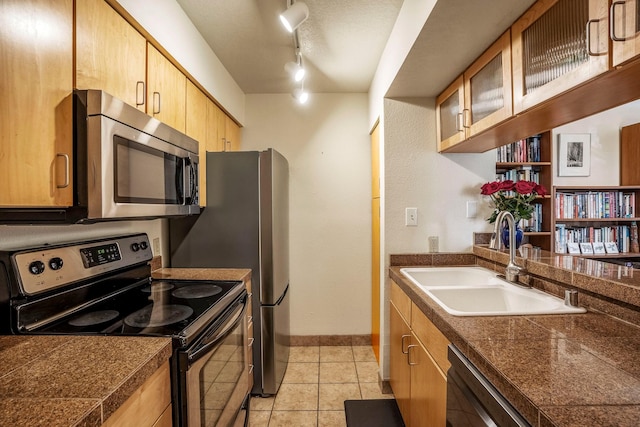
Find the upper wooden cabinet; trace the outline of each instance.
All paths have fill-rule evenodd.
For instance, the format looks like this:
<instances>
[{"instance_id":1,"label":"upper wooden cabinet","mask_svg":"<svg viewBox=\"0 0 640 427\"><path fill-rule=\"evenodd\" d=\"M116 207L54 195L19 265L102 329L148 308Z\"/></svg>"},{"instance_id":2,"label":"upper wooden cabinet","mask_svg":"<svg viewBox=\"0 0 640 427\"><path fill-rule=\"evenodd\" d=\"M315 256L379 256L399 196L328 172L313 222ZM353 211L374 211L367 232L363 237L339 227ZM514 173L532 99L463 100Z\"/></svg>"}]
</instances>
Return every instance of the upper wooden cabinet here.
<instances>
[{"instance_id":1,"label":"upper wooden cabinet","mask_svg":"<svg viewBox=\"0 0 640 427\"><path fill-rule=\"evenodd\" d=\"M230 117L225 115L225 146L224 151L239 151L241 146L241 131L240 127Z\"/></svg>"},{"instance_id":2,"label":"upper wooden cabinet","mask_svg":"<svg viewBox=\"0 0 640 427\"><path fill-rule=\"evenodd\" d=\"M182 72L151 44L147 42L147 113L174 128L183 132L185 131L186 77Z\"/></svg>"},{"instance_id":3,"label":"upper wooden cabinet","mask_svg":"<svg viewBox=\"0 0 640 427\"><path fill-rule=\"evenodd\" d=\"M72 170L73 161L72 138L73 40L73 0L50 1L40 0L0 0L0 98L0 198L0 207L64 207L73 205Z\"/></svg>"},{"instance_id":4,"label":"upper wooden cabinet","mask_svg":"<svg viewBox=\"0 0 640 427\"><path fill-rule=\"evenodd\" d=\"M519 113L528 109L608 70L609 65L608 46L608 13L607 0L538 0L512 27L513 75L513 93L514 113Z\"/></svg>"},{"instance_id":5,"label":"upper wooden cabinet","mask_svg":"<svg viewBox=\"0 0 640 427\"><path fill-rule=\"evenodd\" d=\"M186 128L185 133L199 143L199 200L200 206L206 206L206 147L208 130L207 113L207 102L210 101L202 91L198 88L189 80L187 80L186 95Z\"/></svg>"},{"instance_id":6,"label":"upper wooden cabinet","mask_svg":"<svg viewBox=\"0 0 640 427\"><path fill-rule=\"evenodd\" d=\"M616 66L628 60L640 55L640 0L616 0L612 2L610 9L610 36L612 40L612 65Z\"/></svg>"},{"instance_id":7,"label":"upper wooden cabinet","mask_svg":"<svg viewBox=\"0 0 640 427\"><path fill-rule=\"evenodd\" d=\"M464 126L468 129L467 136L472 136L510 117L512 113L512 101L511 48L510 31L507 31L487 50L468 69L464 74L464 92L466 109L464 119Z\"/></svg>"},{"instance_id":8,"label":"upper wooden cabinet","mask_svg":"<svg viewBox=\"0 0 640 427\"><path fill-rule=\"evenodd\" d=\"M209 100L207 107L207 120L208 124L207 128L208 132L207 137L207 151L224 151L225 120L226 116L225 114L213 101Z\"/></svg>"},{"instance_id":9,"label":"upper wooden cabinet","mask_svg":"<svg viewBox=\"0 0 640 427\"><path fill-rule=\"evenodd\" d=\"M484 130L510 117L512 113L511 68L511 53L510 32L507 31L490 47L459 77L437 98L436 103L437 107L436 111L438 151L443 151Z\"/></svg>"},{"instance_id":10,"label":"upper wooden cabinet","mask_svg":"<svg viewBox=\"0 0 640 427\"><path fill-rule=\"evenodd\" d=\"M459 76L436 100L437 140L437 147L439 152L447 149L463 141L466 137L465 129L463 124L464 120L464 100L465 100L463 76Z\"/></svg>"},{"instance_id":11,"label":"upper wooden cabinet","mask_svg":"<svg viewBox=\"0 0 640 427\"><path fill-rule=\"evenodd\" d=\"M101 89L142 111L146 111L145 103L146 59L146 39L110 6L103 0L84 0L76 2L76 89Z\"/></svg>"}]
</instances>

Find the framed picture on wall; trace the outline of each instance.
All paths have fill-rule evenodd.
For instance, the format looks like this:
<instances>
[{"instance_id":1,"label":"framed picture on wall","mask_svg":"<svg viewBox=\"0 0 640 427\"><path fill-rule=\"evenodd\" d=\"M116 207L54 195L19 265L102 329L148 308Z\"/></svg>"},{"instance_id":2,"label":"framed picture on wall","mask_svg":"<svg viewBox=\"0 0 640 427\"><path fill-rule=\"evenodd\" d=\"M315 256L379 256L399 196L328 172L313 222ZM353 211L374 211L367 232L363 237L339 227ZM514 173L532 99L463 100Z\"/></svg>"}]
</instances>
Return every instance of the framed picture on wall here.
<instances>
[{"instance_id":1,"label":"framed picture on wall","mask_svg":"<svg viewBox=\"0 0 640 427\"><path fill-rule=\"evenodd\" d=\"M590 134L560 134L558 137L558 176L590 176Z\"/></svg>"}]
</instances>

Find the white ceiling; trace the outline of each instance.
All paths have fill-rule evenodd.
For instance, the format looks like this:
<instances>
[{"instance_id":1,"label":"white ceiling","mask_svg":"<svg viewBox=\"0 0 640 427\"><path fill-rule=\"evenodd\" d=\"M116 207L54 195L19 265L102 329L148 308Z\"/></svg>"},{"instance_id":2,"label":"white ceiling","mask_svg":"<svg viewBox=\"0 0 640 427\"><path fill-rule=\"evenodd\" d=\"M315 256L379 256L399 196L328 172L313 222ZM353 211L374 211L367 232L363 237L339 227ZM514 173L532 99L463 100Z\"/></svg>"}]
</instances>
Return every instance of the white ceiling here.
<instances>
[{"instance_id":1,"label":"white ceiling","mask_svg":"<svg viewBox=\"0 0 640 427\"><path fill-rule=\"evenodd\" d=\"M310 11L309 17L298 29L298 37L303 60L308 72L304 87L312 92L367 92L386 42L398 14L402 0L304 0ZM287 0L177 0L217 56L245 93L290 93L295 86L284 70L284 64L295 59L294 38L282 26L278 17L288 6Z\"/></svg>"},{"instance_id":2,"label":"white ceiling","mask_svg":"<svg viewBox=\"0 0 640 427\"><path fill-rule=\"evenodd\" d=\"M304 0L310 11L309 19L298 28L298 38L305 66L308 70L305 86L311 93L332 92L368 92L382 53L404 0ZM294 38L280 24L278 15L287 8L288 0L177 0L180 5L243 91L248 94L257 93L291 93L295 86L284 70L284 64L295 59ZM389 97L435 96L457 76L516 20L536 0L438 0L412 49L387 93Z\"/></svg>"}]
</instances>

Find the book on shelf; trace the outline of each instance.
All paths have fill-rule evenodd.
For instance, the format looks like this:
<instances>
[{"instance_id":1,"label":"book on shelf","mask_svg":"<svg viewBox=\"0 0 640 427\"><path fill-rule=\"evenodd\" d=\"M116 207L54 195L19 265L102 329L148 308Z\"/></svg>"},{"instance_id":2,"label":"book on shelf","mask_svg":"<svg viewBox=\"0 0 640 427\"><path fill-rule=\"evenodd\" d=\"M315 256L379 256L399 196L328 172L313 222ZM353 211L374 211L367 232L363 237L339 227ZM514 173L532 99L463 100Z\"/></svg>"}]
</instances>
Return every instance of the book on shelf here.
<instances>
[{"instance_id":1,"label":"book on shelf","mask_svg":"<svg viewBox=\"0 0 640 427\"><path fill-rule=\"evenodd\" d=\"M618 218L622 219L635 217L635 193L618 190L610 191L573 191L567 192L561 191L557 191L555 195L555 202L556 218L563 219L599 219Z\"/></svg>"},{"instance_id":2,"label":"book on shelf","mask_svg":"<svg viewBox=\"0 0 640 427\"><path fill-rule=\"evenodd\" d=\"M520 181L531 181L540 184L541 177L540 176L540 172L534 168L530 166L524 166L519 169L512 169L496 174L496 181L505 181L510 180L515 182Z\"/></svg>"},{"instance_id":3,"label":"book on shelf","mask_svg":"<svg viewBox=\"0 0 640 427\"><path fill-rule=\"evenodd\" d=\"M589 242L583 242L578 245L580 245L580 249L582 254L590 255L594 254L594 249L591 243Z\"/></svg>"},{"instance_id":4,"label":"book on shelf","mask_svg":"<svg viewBox=\"0 0 640 427\"><path fill-rule=\"evenodd\" d=\"M617 244L614 242L606 242L604 243L605 247L605 250L607 254L617 254L619 253Z\"/></svg>"},{"instance_id":5,"label":"book on shelf","mask_svg":"<svg viewBox=\"0 0 640 427\"><path fill-rule=\"evenodd\" d=\"M605 242L593 242L592 245L594 254L606 254L604 243Z\"/></svg>"},{"instance_id":6,"label":"book on shelf","mask_svg":"<svg viewBox=\"0 0 640 427\"><path fill-rule=\"evenodd\" d=\"M540 154L541 150L541 135L536 135L499 147L496 151L497 162L502 163L519 163L540 162L541 156Z\"/></svg>"},{"instance_id":7,"label":"book on shelf","mask_svg":"<svg viewBox=\"0 0 640 427\"><path fill-rule=\"evenodd\" d=\"M557 253L566 253L569 245L574 244L588 243L594 245L604 245L605 252L598 253L623 253L630 252L630 226L624 225L597 227L591 226L575 227L564 224L556 224L555 237ZM613 246L615 246L617 252L614 252Z\"/></svg>"},{"instance_id":8,"label":"book on shelf","mask_svg":"<svg viewBox=\"0 0 640 427\"><path fill-rule=\"evenodd\" d=\"M579 243L571 242L570 242L566 244L568 253L571 254L581 254L580 246Z\"/></svg>"}]
</instances>

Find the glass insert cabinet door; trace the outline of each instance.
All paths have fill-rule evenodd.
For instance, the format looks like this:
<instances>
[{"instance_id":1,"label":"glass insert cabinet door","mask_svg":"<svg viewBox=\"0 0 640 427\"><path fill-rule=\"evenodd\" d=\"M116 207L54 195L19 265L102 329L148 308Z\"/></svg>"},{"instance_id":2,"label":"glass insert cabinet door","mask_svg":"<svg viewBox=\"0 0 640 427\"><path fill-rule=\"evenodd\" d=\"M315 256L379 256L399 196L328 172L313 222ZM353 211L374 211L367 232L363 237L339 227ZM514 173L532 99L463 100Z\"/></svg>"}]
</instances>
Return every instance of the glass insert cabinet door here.
<instances>
[{"instance_id":1,"label":"glass insert cabinet door","mask_svg":"<svg viewBox=\"0 0 640 427\"><path fill-rule=\"evenodd\" d=\"M612 62L613 66L619 65L626 61L635 57L640 54L640 0L614 0L610 7L610 37L612 40Z\"/></svg>"},{"instance_id":2,"label":"glass insert cabinet door","mask_svg":"<svg viewBox=\"0 0 640 427\"><path fill-rule=\"evenodd\" d=\"M513 79L514 113L521 112L601 73L608 70L608 0L539 0L512 26Z\"/></svg>"},{"instance_id":3,"label":"glass insert cabinet door","mask_svg":"<svg viewBox=\"0 0 640 427\"><path fill-rule=\"evenodd\" d=\"M466 134L464 126L464 91L463 76L459 76L444 92L437 97L436 104L437 149L439 152L457 144L466 138Z\"/></svg>"},{"instance_id":4,"label":"glass insert cabinet door","mask_svg":"<svg viewBox=\"0 0 640 427\"><path fill-rule=\"evenodd\" d=\"M465 104L466 108L464 120L468 138L512 116L512 103L511 46L510 31L507 31L474 62L464 73L465 95Z\"/></svg>"},{"instance_id":5,"label":"glass insert cabinet door","mask_svg":"<svg viewBox=\"0 0 640 427\"><path fill-rule=\"evenodd\" d=\"M512 113L511 70L511 56L510 31L507 31L492 45L460 76L436 98L436 111L438 152L445 151L462 141L477 134L490 127L510 117Z\"/></svg>"}]
</instances>

